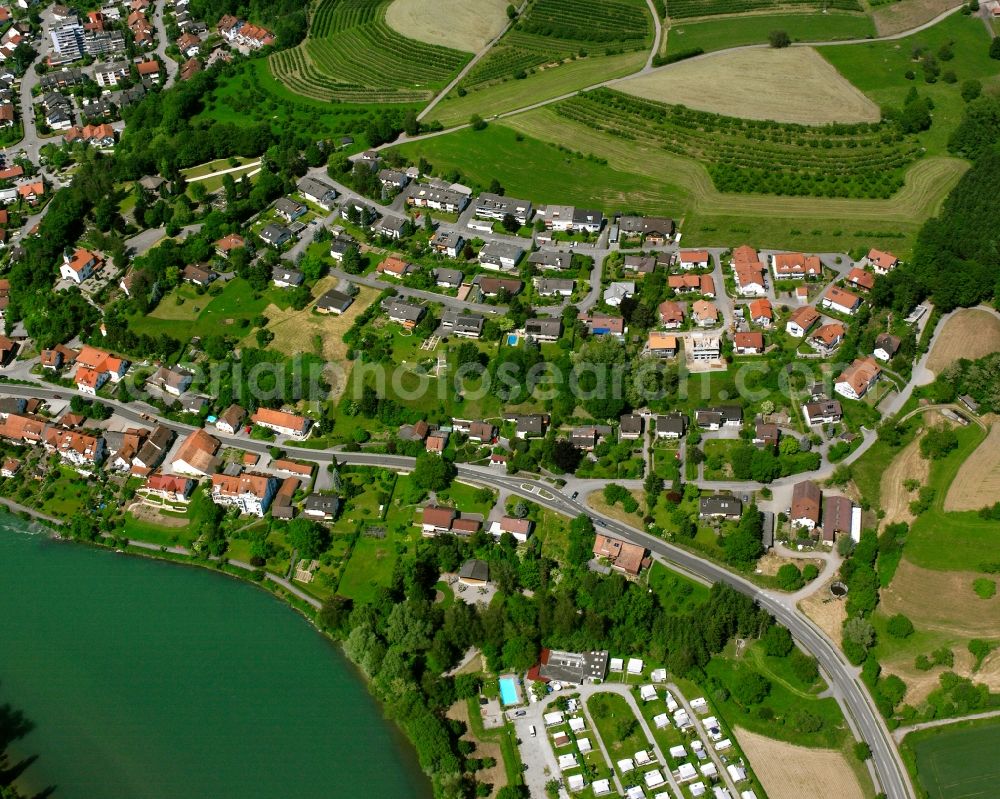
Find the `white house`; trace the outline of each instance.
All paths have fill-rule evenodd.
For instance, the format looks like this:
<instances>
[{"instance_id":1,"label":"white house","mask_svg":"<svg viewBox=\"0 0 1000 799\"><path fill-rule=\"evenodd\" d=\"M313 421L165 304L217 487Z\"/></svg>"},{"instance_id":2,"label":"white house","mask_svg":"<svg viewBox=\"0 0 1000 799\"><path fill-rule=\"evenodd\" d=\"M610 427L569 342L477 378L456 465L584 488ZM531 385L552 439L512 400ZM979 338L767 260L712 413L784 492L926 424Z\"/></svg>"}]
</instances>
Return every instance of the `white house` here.
<instances>
[{"instance_id":1,"label":"white house","mask_svg":"<svg viewBox=\"0 0 1000 799\"><path fill-rule=\"evenodd\" d=\"M678 263L681 268L687 270L708 268L710 263L710 254L705 250L681 250L678 255Z\"/></svg>"}]
</instances>

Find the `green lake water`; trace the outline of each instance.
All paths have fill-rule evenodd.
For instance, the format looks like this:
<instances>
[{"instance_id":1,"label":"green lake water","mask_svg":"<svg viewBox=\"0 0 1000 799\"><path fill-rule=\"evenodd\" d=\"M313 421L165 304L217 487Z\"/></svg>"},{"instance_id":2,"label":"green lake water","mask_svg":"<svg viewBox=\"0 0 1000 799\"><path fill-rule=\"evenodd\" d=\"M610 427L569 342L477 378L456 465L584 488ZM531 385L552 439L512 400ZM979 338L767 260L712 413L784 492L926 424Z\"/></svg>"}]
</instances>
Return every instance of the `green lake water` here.
<instances>
[{"instance_id":1,"label":"green lake water","mask_svg":"<svg viewBox=\"0 0 1000 799\"><path fill-rule=\"evenodd\" d=\"M128 556L50 540L46 531L6 514L0 515L0 704L9 702L33 720L36 729L11 749L12 758L38 754L18 785L28 793L55 785L54 799L175 799L179 797L325 799L428 799L431 787L418 768L413 750L382 714L360 678L340 651L286 605L252 585L203 570Z\"/></svg>"}]
</instances>

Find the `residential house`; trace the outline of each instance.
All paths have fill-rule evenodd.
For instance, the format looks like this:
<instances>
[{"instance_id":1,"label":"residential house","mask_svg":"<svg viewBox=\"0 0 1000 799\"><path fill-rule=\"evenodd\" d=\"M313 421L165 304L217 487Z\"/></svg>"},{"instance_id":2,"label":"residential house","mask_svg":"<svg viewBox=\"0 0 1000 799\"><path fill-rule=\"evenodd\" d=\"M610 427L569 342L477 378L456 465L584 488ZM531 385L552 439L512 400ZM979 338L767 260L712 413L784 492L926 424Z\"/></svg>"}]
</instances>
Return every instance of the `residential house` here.
<instances>
[{"instance_id":1,"label":"residential house","mask_svg":"<svg viewBox=\"0 0 1000 799\"><path fill-rule=\"evenodd\" d=\"M597 533L592 551L596 558L607 559L612 567L628 576L636 577L647 563L645 547L601 533Z\"/></svg>"},{"instance_id":2,"label":"residential house","mask_svg":"<svg viewBox=\"0 0 1000 799\"><path fill-rule=\"evenodd\" d=\"M695 323L700 327L712 327L718 324L719 314L717 307L713 303L703 300L697 300L692 305L692 316Z\"/></svg>"},{"instance_id":3,"label":"residential house","mask_svg":"<svg viewBox=\"0 0 1000 799\"><path fill-rule=\"evenodd\" d=\"M619 427L619 437L623 440L636 440L641 438L644 426L643 417L637 414L624 414L620 416Z\"/></svg>"},{"instance_id":4,"label":"residential house","mask_svg":"<svg viewBox=\"0 0 1000 799\"><path fill-rule=\"evenodd\" d=\"M282 197L275 201L274 206L276 214L288 223L292 223L297 219L305 215L308 211L307 206L299 202L287 197Z\"/></svg>"},{"instance_id":5,"label":"residential house","mask_svg":"<svg viewBox=\"0 0 1000 799\"><path fill-rule=\"evenodd\" d=\"M181 273L181 279L184 281L200 287L208 287L218 276L216 272L207 264L191 264L184 267Z\"/></svg>"},{"instance_id":6,"label":"residential house","mask_svg":"<svg viewBox=\"0 0 1000 799\"><path fill-rule=\"evenodd\" d=\"M316 302L315 309L318 313L340 315L350 307L354 301L352 297L335 289L331 289L324 293Z\"/></svg>"},{"instance_id":7,"label":"residential house","mask_svg":"<svg viewBox=\"0 0 1000 799\"><path fill-rule=\"evenodd\" d=\"M596 312L589 313L591 314L581 313L578 317L579 321L582 321L592 335L610 335L621 340L624 336L625 330L624 318Z\"/></svg>"},{"instance_id":8,"label":"residential house","mask_svg":"<svg viewBox=\"0 0 1000 799\"><path fill-rule=\"evenodd\" d=\"M771 266L776 279L799 279L808 277L812 278L819 277L822 273L822 265L818 256L807 256L802 253L775 253L770 256Z\"/></svg>"},{"instance_id":9,"label":"residential house","mask_svg":"<svg viewBox=\"0 0 1000 799\"><path fill-rule=\"evenodd\" d=\"M743 409L739 406L728 405L724 406L715 406L696 410L695 420L700 428L710 430L718 430L724 427L741 427L743 420Z\"/></svg>"},{"instance_id":10,"label":"residential house","mask_svg":"<svg viewBox=\"0 0 1000 799\"><path fill-rule=\"evenodd\" d=\"M237 507L241 513L263 517L270 505L278 489L278 479L264 475L246 474L231 476L224 474L213 474L211 480L211 496L214 503L226 507Z\"/></svg>"},{"instance_id":11,"label":"residential house","mask_svg":"<svg viewBox=\"0 0 1000 799\"><path fill-rule=\"evenodd\" d=\"M826 324L821 326L809 337L808 342L811 347L825 357L830 356L842 342L846 334L846 330L842 324L838 322Z\"/></svg>"},{"instance_id":12,"label":"residential house","mask_svg":"<svg viewBox=\"0 0 1000 799\"><path fill-rule=\"evenodd\" d=\"M482 335L485 319L482 315L473 313L465 313L454 310L448 310L441 316L441 327L452 335L464 338L473 338L477 339Z\"/></svg>"},{"instance_id":13,"label":"residential house","mask_svg":"<svg viewBox=\"0 0 1000 799\"><path fill-rule=\"evenodd\" d=\"M834 390L839 394L848 398L857 400L863 398L870 388L877 382L881 375L881 369L873 357L869 357L856 359L837 379L834 385Z\"/></svg>"},{"instance_id":14,"label":"residential house","mask_svg":"<svg viewBox=\"0 0 1000 799\"><path fill-rule=\"evenodd\" d=\"M648 354L663 358L672 358L676 356L678 352L678 340L676 336L659 331L650 331L648 334L645 350Z\"/></svg>"},{"instance_id":15,"label":"residential house","mask_svg":"<svg viewBox=\"0 0 1000 799\"><path fill-rule=\"evenodd\" d=\"M383 237L387 239L397 241L402 239L406 232L408 221L399 217L386 215L372 226L372 230L375 235Z\"/></svg>"},{"instance_id":16,"label":"residential house","mask_svg":"<svg viewBox=\"0 0 1000 799\"><path fill-rule=\"evenodd\" d=\"M160 77L160 65L157 60L153 59L138 63L137 68L141 80L148 80L155 83L159 81Z\"/></svg>"},{"instance_id":17,"label":"residential house","mask_svg":"<svg viewBox=\"0 0 1000 799\"><path fill-rule=\"evenodd\" d=\"M14 360L18 347L17 343L5 335L0 335L0 366L5 366L9 364Z\"/></svg>"},{"instance_id":18,"label":"residential house","mask_svg":"<svg viewBox=\"0 0 1000 799\"><path fill-rule=\"evenodd\" d=\"M820 319L820 315L812 306L801 306L793 311L788 320L786 326L786 331L791 335L797 338L803 338L807 333L816 323Z\"/></svg>"},{"instance_id":19,"label":"residential house","mask_svg":"<svg viewBox=\"0 0 1000 799\"><path fill-rule=\"evenodd\" d=\"M854 527L855 507L852 501L845 496L827 496L823 503L822 526L822 532L821 536L824 543L833 543L839 535L852 535Z\"/></svg>"},{"instance_id":20,"label":"residential house","mask_svg":"<svg viewBox=\"0 0 1000 799\"><path fill-rule=\"evenodd\" d=\"M250 420L256 425L273 431L279 434L298 439L306 438L312 424L312 420L306 417L283 411L259 407Z\"/></svg>"},{"instance_id":21,"label":"residential house","mask_svg":"<svg viewBox=\"0 0 1000 799\"><path fill-rule=\"evenodd\" d=\"M145 484L140 490L147 495L155 496L172 503L183 503L188 501L196 485L195 481L189 478L172 475L165 475L157 473L149 476Z\"/></svg>"},{"instance_id":22,"label":"residential house","mask_svg":"<svg viewBox=\"0 0 1000 799\"><path fill-rule=\"evenodd\" d=\"M82 348L74 361L78 368L74 378L79 390L84 393L95 395L98 389L109 380L115 383L119 382L127 371L129 364L127 360L118 358L105 351L87 345Z\"/></svg>"},{"instance_id":23,"label":"residential house","mask_svg":"<svg viewBox=\"0 0 1000 799\"><path fill-rule=\"evenodd\" d=\"M422 531L424 535L433 535L441 533L446 533L450 531L453 523L458 517L458 513L455 509L433 505L428 505L423 508L421 521Z\"/></svg>"},{"instance_id":24,"label":"residential house","mask_svg":"<svg viewBox=\"0 0 1000 799\"><path fill-rule=\"evenodd\" d=\"M853 287L866 292L874 289L875 278L872 273L857 267L855 267L850 270L845 281Z\"/></svg>"},{"instance_id":25,"label":"residential house","mask_svg":"<svg viewBox=\"0 0 1000 799\"><path fill-rule=\"evenodd\" d=\"M766 294L767 286L765 272L762 268L742 267L737 267L734 273L735 279L735 283L738 293L743 296L761 296Z\"/></svg>"},{"instance_id":26,"label":"residential house","mask_svg":"<svg viewBox=\"0 0 1000 799\"><path fill-rule=\"evenodd\" d=\"M556 317L545 317L526 320L524 328L526 336L536 342L554 342L558 340L562 332L562 322L560 318Z\"/></svg>"},{"instance_id":27,"label":"residential house","mask_svg":"<svg viewBox=\"0 0 1000 799\"><path fill-rule=\"evenodd\" d=\"M160 366L148 379L147 384L152 386L161 391L177 396L182 394L192 385L194 375L175 367Z\"/></svg>"},{"instance_id":28,"label":"residential house","mask_svg":"<svg viewBox=\"0 0 1000 799\"><path fill-rule=\"evenodd\" d=\"M685 270L698 269L705 269L709 268L711 261L710 253L706 250L681 250L678 254L677 262L680 268Z\"/></svg>"},{"instance_id":29,"label":"residential house","mask_svg":"<svg viewBox=\"0 0 1000 799\"><path fill-rule=\"evenodd\" d=\"M516 415L508 418L515 423L515 437L523 439L543 436L548 423L548 416L539 414L532 414L528 415Z\"/></svg>"},{"instance_id":30,"label":"residential house","mask_svg":"<svg viewBox=\"0 0 1000 799\"><path fill-rule=\"evenodd\" d=\"M20 470L21 466L21 462L17 459L9 458L3 461L2 469L0 467L0 476L7 478L15 476Z\"/></svg>"},{"instance_id":31,"label":"residential house","mask_svg":"<svg viewBox=\"0 0 1000 799\"><path fill-rule=\"evenodd\" d=\"M722 347L722 337L718 334L693 334L687 340L689 348L689 353L692 361L714 361L721 359Z\"/></svg>"},{"instance_id":32,"label":"residential house","mask_svg":"<svg viewBox=\"0 0 1000 799\"><path fill-rule=\"evenodd\" d=\"M106 445L103 437L51 426L45 430L43 445L49 451L56 452L63 461L75 466L77 470L85 473L102 462L106 454Z\"/></svg>"},{"instance_id":33,"label":"residential house","mask_svg":"<svg viewBox=\"0 0 1000 799\"><path fill-rule=\"evenodd\" d=\"M751 332L738 332L733 335L734 347L735 353L739 355L752 355L763 354L765 348L765 344L763 334L757 331Z\"/></svg>"},{"instance_id":34,"label":"residential house","mask_svg":"<svg viewBox=\"0 0 1000 799\"><path fill-rule=\"evenodd\" d=\"M227 235L215 242L215 248L216 252L220 257L227 258L235 250L246 247L246 241L240 234L232 233Z\"/></svg>"},{"instance_id":35,"label":"residential house","mask_svg":"<svg viewBox=\"0 0 1000 799\"><path fill-rule=\"evenodd\" d=\"M588 452L592 451L600 441L610 435L612 431L610 427L602 425L600 426L591 425L589 426L573 428L570 434L570 440L573 445L579 449Z\"/></svg>"},{"instance_id":36,"label":"residential house","mask_svg":"<svg viewBox=\"0 0 1000 799\"><path fill-rule=\"evenodd\" d=\"M699 507L699 517L703 519L727 519L732 520L741 518L743 510L742 502L737 498L725 495L713 495L700 498Z\"/></svg>"},{"instance_id":37,"label":"residential house","mask_svg":"<svg viewBox=\"0 0 1000 799\"><path fill-rule=\"evenodd\" d=\"M480 275L475 278L474 284L478 286L484 297L489 298L496 298L502 295L513 296L521 292L523 288L523 283L519 280L496 278L484 277Z\"/></svg>"},{"instance_id":38,"label":"residential house","mask_svg":"<svg viewBox=\"0 0 1000 799\"><path fill-rule=\"evenodd\" d=\"M466 434L469 440L478 443L489 443L493 441L497 432L495 425L482 421L478 421L464 422L453 418L453 429L457 431Z\"/></svg>"},{"instance_id":39,"label":"residential house","mask_svg":"<svg viewBox=\"0 0 1000 799\"><path fill-rule=\"evenodd\" d=\"M412 265L394 255L390 255L378 264L377 273L382 276L390 277L401 279L413 269Z\"/></svg>"},{"instance_id":40,"label":"residential house","mask_svg":"<svg viewBox=\"0 0 1000 799\"><path fill-rule=\"evenodd\" d=\"M71 252L67 250L63 255L63 262L59 269L62 279L69 280L79 285L91 277L102 268L103 262L99 255L82 248L78 248Z\"/></svg>"},{"instance_id":41,"label":"residential house","mask_svg":"<svg viewBox=\"0 0 1000 799\"><path fill-rule=\"evenodd\" d=\"M315 204L327 211L331 211L338 194L334 188L321 180L305 176L297 182L296 189L306 200Z\"/></svg>"},{"instance_id":42,"label":"residential house","mask_svg":"<svg viewBox=\"0 0 1000 799\"><path fill-rule=\"evenodd\" d=\"M777 425L773 423L767 423L758 417L755 421L754 437L751 442L763 449L774 451L777 447L780 439L780 431Z\"/></svg>"},{"instance_id":43,"label":"residential house","mask_svg":"<svg viewBox=\"0 0 1000 799\"><path fill-rule=\"evenodd\" d=\"M220 414L215 423L216 430L226 434L234 435L240 430L246 417L246 412L240 405L232 404L225 411Z\"/></svg>"},{"instance_id":44,"label":"residential house","mask_svg":"<svg viewBox=\"0 0 1000 799\"><path fill-rule=\"evenodd\" d=\"M861 306L861 299L855 295L835 285L829 288L823 296L821 302L822 306L837 312L848 315L854 315Z\"/></svg>"},{"instance_id":45,"label":"residential house","mask_svg":"<svg viewBox=\"0 0 1000 799\"><path fill-rule=\"evenodd\" d=\"M64 140L68 145L79 141L100 148L109 148L115 146L116 132L110 124L105 123L100 125L72 126L64 135Z\"/></svg>"},{"instance_id":46,"label":"residential house","mask_svg":"<svg viewBox=\"0 0 1000 799\"><path fill-rule=\"evenodd\" d=\"M171 470L177 473L200 478L207 477L216 471L220 461L217 455L222 443L202 429L198 429L189 434L182 442L171 463Z\"/></svg>"},{"instance_id":47,"label":"residential house","mask_svg":"<svg viewBox=\"0 0 1000 799\"><path fill-rule=\"evenodd\" d=\"M266 244L275 248L280 248L284 246L292 239L293 235L291 231L286 227L274 224L268 224L258 234L260 239Z\"/></svg>"},{"instance_id":48,"label":"residential house","mask_svg":"<svg viewBox=\"0 0 1000 799\"><path fill-rule=\"evenodd\" d=\"M840 402L836 400L814 400L802 406L803 413L806 423L811 426L821 424L831 424L839 422L842 417L842 408Z\"/></svg>"},{"instance_id":49,"label":"residential house","mask_svg":"<svg viewBox=\"0 0 1000 799\"><path fill-rule=\"evenodd\" d=\"M272 267L272 281L275 286L281 288L292 288L300 286L304 283L305 277L304 273L299 270L280 266Z\"/></svg>"},{"instance_id":50,"label":"residential house","mask_svg":"<svg viewBox=\"0 0 1000 799\"><path fill-rule=\"evenodd\" d=\"M657 416L655 422L655 433L658 438L664 438L672 440L676 440L682 438L686 433L688 422L688 418L686 414L676 412Z\"/></svg>"},{"instance_id":51,"label":"residential house","mask_svg":"<svg viewBox=\"0 0 1000 799\"><path fill-rule=\"evenodd\" d=\"M655 256L651 255L625 255L623 263L623 270L629 272L634 272L640 275L652 274L655 270L657 265L657 260Z\"/></svg>"},{"instance_id":52,"label":"residential house","mask_svg":"<svg viewBox=\"0 0 1000 799\"><path fill-rule=\"evenodd\" d=\"M458 258L464 247L465 241L461 235L455 231L447 230L440 230L434 234L430 240L429 245L433 251L451 258Z\"/></svg>"},{"instance_id":53,"label":"residential house","mask_svg":"<svg viewBox=\"0 0 1000 799\"><path fill-rule=\"evenodd\" d=\"M487 241L478 254L478 261L485 269L508 272L513 271L524 254L524 250L518 246L498 241Z\"/></svg>"},{"instance_id":54,"label":"residential house","mask_svg":"<svg viewBox=\"0 0 1000 799\"><path fill-rule=\"evenodd\" d=\"M820 522L821 515L822 495L821 490L815 482L809 481L802 481L795 484L793 488L792 500L789 515L789 520L792 527L800 527L812 532Z\"/></svg>"},{"instance_id":55,"label":"residential house","mask_svg":"<svg viewBox=\"0 0 1000 799\"><path fill-rule=\"evenodd\" d=\"M57 344L54 348L42 350L40 354L40 361L42 368L54 371L58 371L62 369L64 365L74 361L78 355L78 351L67 347L61 344Z\"/></svg>"},{"instance_id":56,"label":"residential house","mask_svg":"<svg viewBox=\"0 0 1000 799\"><path fill-rule=\"evenodd\" d=\"M895 255L872 248L863 261L864 265L872 267L877 275L886 275L899 265L899 260Z\"/></svg>"},{"instance_id":57,"label":"residential house","mask_svg":"<svg viewBox=\"0 0 1000 799\"><path fill-rule=\"evenodd\" d=\"M177 39L176 44L180 53L189 58L196 56L199 52L201 43L200 37L192 33L184 33Z\"/></svg>"},{"instance_id":58,"label":"residential house","mask_svg":"<svg viewBox=\"0 0 1000 799\"><path fill-rule=\"evenodd\" d=\"M380 183L384 188L395 191L399 191L403 189L409 184L410 180L409 176L404 172L386 168L379 171L377 176Z\"/></svg>"},{"instance_id":59,"label":"residential house","mask_svg":"<svg viewBox=\"0 0 1000 799\"><path fill-rule=\"evenodd\" d=\"M202 70L202 66L197 57L191 57L181 65L179 73L179 79L182 81L186 81L190 80L198 73Z\"/></svg>"},{"instance_id":60,"label":"residential house","mask_svg":"<svg viewBox=\"0 0 1000 799\"><path fill-rule=\"evenodd\" d=\"M537 251L529 255L528 260L529 263L544 270L558 270L563 271L572 267L572 255L570 252L558 251Z\"/></svg>"},{"instance_id":61,"label":"residential house","mask_svg":"<svg viewBox=\"0 0 1000 799\"><path fill-rule=\"evenodd\" d=\"M510 216L521 226L525 226L533 215L532 203L526 200L500 195L493 193L483 192L477 199L474 206L474 215L479 218L503 222L504 218Z\"/></svg>"},{"instance_id":62,"label":"residential house","mask_svg":"<svg viewBox=\"0 0 1000 799\"><path fill-rule=\"evenodd\" d=\"M634 282L628 281L617 281L610 284L603 293L603 302L608 305L614 307L619 307L624 299L632 297L635 293L636 287Z\"/></svg>"},{"instance_id":63,"label":"residential house","mask_svg":"<svg viewBox=\"0 0 1000 799\"><path fill-rule=\"evenodd\" d=\"M520 543L526 542L533 529L533 522L529 519L521 519L508 516L504 516L498 521L493 523L489 529L490 534L499 537L505 534L510 534Z\"/></svg>"},{"instance_id":64,"label":"residential house","mask_svg":"<svg viewBox=\"0 0 1000 799\"><path fill-rule=\"evenodd\" d=\"M533 282L537 294L542 297L559 297L568 298L572 296L575 286L575 281L570 279L539 278L535 278Z\"/></svg>"},{"instance_id":65,"label":"residential house","mask_svg":"<svg viewBox=\"0 0 1000 799\"><path fill-rule=\"evenodd\" d=\"M876 336L874 354L876 359L886 362L890 361L898 351L901 345L901 340L897 337L887 333L883 333Z\"/></svg>"},{"instance_id":66,"label":"residential house","mask_svg":"<svg viewBox=\"0 0 1000 799\"><path fill-rule=\"evenodd\" d=\"M435 268L433 273L437 287L449 289L458 289L461 285L465 275L459 270L446 268Z\"/></svg>"},{"instance_id":67,"label":"residential house","mask_svg":"<svg viewBox=\"0 0 1000 799\"><path fill-rule=\"evenodd\" d=\"M424 306L400 300L388 299L384 302L383 307L391 321L401 324L405 329L413 329L421 320L426 310Z\"/></svg>"},{"instance_id":68,"label":"residential house","mask_svg":"<svg viewBox=\"0 0 1000 799\"><path fill-rule=\"evenodd\" d=\"M749 302L747 307L750 320L759 326L766 328L771 328L774 318L772 305L766 297Z\"/></svg>"},{"instance_id":69,"label":"residential house","mask_svg":"<svg viewBox=\"0 0 1000 799\"><path fill-rule=\"evenodd\" d=\"M303 508L303 514L308 517L316 520L327 521L333 521L336 517L340 509L340 497L333 495L325 495L313 493L306 498Z\"/></svg>"},{"instance_id":70,"label":"residential house","mask_svg":"<svg viewBox=\"0 0 1000 799\"><path fill-rule=\"evenodd\" d=\"M700 294L705 297L714 298L716 293L713 278L711 274L682 274L668 276L668 286L678 293L689 293Z\"/></svg>"},{"instance_id":71,"label":"residential house","mask_svg":"<svg viewBox=\"0 0 1000 799\"><path fill-rule=\"evenodd\" d=\"M641 236L646 244L653 246L664 245L673 239L676 229L674 220L668 218L656 217L624 216L619 217L618 223L621 233L630 236Z\"/></svg>"},{"instance_id":72,"label":"residential house","mask_svg":"<svg viewBox=\"0 0 1000 799\"><path fill-rule=\"evenodd\" d=\"M662 325L667 329L678 329L683 325L685 316L683 306L679 303L670 300L666 300L659 305L658 310Z\"/></svg>"},{"instance_id":73,"label":"residential house","mask_svg":"<svg viewBox=\"0 0 1000 799\"><path fill-rule=\"evenodd\" d=\"M437 188L429 184L416 184L410 188L406 200L407 204L417 207L425 207L449 213L461 213L468 204L469 200L467 194L448 188Z\"/></svg>"},{"instance_id":74,"label":"residential house","mask_svg":"<svg viewBox=\"0 0 1000 799\"><path fill-rule=\"evenodd\" d=\"M172 430L159 424L145 438L131 462L131 472L138 476L147 476L162 464L176 436ZM195 462L201 462L192 449L188 454ZM198 444L207 446L208 442L199 441ZM214 462L209 464L214 468Z\"/></svg>"}]
</instances>

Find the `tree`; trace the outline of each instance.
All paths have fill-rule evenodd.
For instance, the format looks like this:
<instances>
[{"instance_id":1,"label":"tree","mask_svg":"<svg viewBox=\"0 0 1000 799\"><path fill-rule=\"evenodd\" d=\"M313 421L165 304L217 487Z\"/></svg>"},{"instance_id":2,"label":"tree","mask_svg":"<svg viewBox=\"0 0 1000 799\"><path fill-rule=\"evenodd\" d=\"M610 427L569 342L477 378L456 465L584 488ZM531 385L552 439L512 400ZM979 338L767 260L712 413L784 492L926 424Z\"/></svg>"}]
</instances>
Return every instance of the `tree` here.
<instances>
[{"instance_id":1,"label":"tree","mask_svg":"<svg viewBox=\"0 0 1000 799\"><path fill-rule=\"evenodd\" d=\"M785 657L792 651L794 644L790 633L785 627L775 624L770 626L764 634L761 639L765 652L769 655L777 657Z\"/></svg>"},{"instance_id":2,"label":"tree","mask_svg":"<svg viewBox=\"0 0 1000 799\"><path fill-rule=\"evenodd\" d=\"M587 563L593 556L593 549L595 537L595 531L593 523L588 515L579 515L570 524L566 556L567 561L570 565L581 566Z\"/></svg>"},{"instance_id":3,"label":"tree","mask_svg":"<svg viewBox=\"0 0 1000 799\"><path fill-rule=\"evenodd\" d=\"M909 618L902 614L896 614L890 618L887 627L887 631L892 638L903 639L907 638L914 633L914 627Z\"/></svg>"},{"instance_id":4,"label":"tree","mask_svg":"<svg viewBox=\"0 0 1000 799\"><path fill-rule=\"evenodd\" d=\"M991 42L989 50L989 57L996 60L1000 60L1000 37L994 37Z\"/></svg>"},{"instance_id":5,"label":"tree","mask_svg":"<svg viewBox=\"0 0 1000 799\"><path fill-rule=\"evenodd\" d=\"M920 442L920 451L923 458L930 460L938 460L943 458L958 446L958 439L954 429L941 425L927 430Z\"/></svg>"},{"instance_id":6,"label":"tree","mask_svg":"<svg viewBox=\"0 0 1000 799\"><path fill-rule=\"evenodd\" d=\"M780 588L786 591L795 591L801 588L804 583L801 571L795 564L787 563L781 566L777 573L777 581Z\"/></svg>"},{"instance_id":7,"label":"tree","mask_svg":"<svg viewBox=\"0 0 1000 799\"><path fill-rule=\"evenodd\" d=\"M573 445L570 440L559 438L552 444L551 455L551 460L554 466L566 473L573 473L578 468L583 456L582 450Z\"/></svg>"},{"instance_id":8,"label":"tree","mask_svg":"<svg viewBox=\"0 0 1000 799\"><path fill-rule=\"evenodd\" d=\"M487 126L486 121L481 118L478 114L474 114L470 119L469 123L472 130L476 131L480 131L484 130Z\"/></svg>"},{"instance_id":9,"label":"tree","mask_svg":"<svg viewBox=\"0 0 1000 799\"><path fill-rule=\"evenodd\" d=\"M872 753L869 745L863 741L859 741L854 745L853 749L855 757L860 761L864 762L871 758Z\"/></svg>"},{"instance_id":10,"label":"tree","mask_svg":"<svg viewBox=\"0 0 1000 799\"><path fill-rule=\"evenodd\" d=\"M790 37L786 31L782 30L775 30L770 33L768 38L770 46L777 49L788 47L791 43Z\"/></svg>"},{"instance_id":11,"label":"tree","mask_svg":"<svg viewBox=\"0 0 1000 799\"><path fill-rule=\"evenodd\" d=\"M729 685L732 696L740 705L746 708L759 704L770 693L771 685L767 679L757 672L748 668L743 668L736 672Z\"/></svg>"},{"instance_id":12,"label":"tree","mask_svg":"<svg viewBox=\"0 0 1000 799\"><path fill-rule=\"evenodd\" d=\"M309 559L316 558L328 548L330 543L330 534L326 527L303 517L299 517L289 522L286 528L286 537L289 544L297 550L300 557Z\"/></svg>"},{"instance_id":13,"label":"tree","mask_svg":"<svg viewBox=\"0 0 1000 799\"><path fill-rule=\"evenodd\" d=\"M414 484L426 490L439 491L446 489L450 484L456 473L455 468L451 462L437 454L424 452L417 457L412 477Z\"/></svg>"}]
</instances>

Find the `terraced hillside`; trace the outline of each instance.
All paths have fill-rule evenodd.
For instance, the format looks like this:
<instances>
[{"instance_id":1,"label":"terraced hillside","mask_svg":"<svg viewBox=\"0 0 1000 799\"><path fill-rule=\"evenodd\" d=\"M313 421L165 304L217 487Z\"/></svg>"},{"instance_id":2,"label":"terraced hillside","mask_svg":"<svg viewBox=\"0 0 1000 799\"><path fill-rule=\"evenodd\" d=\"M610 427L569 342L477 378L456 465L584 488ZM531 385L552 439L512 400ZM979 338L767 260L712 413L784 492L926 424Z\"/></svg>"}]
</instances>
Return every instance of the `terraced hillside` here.
<instances>
[{"instance_id":1,"label":"terraced hillside","mask_svg":"<svg viewBox=\"0 0 1000 799\"><path fill-rule=\"evenodd\" d=\"M409 39L392 30L385 22L386 8L392 0L320 0L314 11L307 40L296 48L277 53L271 59L273 74L293 91L318 100L363 103L416 102L430 99L470 58L466 53Z\"/></svg>"},{"instance_id":2,"label":"terraced hillside","mask_svg":"<svg viewBox=\"0 0 1000 799\"><path fill-rule=\"evenodd\" d=\"M667 14L671 19L677 19L756 11L776 11L792 7L804 9L814 8L862 11L862 6L859 0L829 0L823 3L816 0L666 0Z\"/></svg>"},{"instance_id":3,"label":"terraced hillside","mask_svg":"<svg viewBox=\"0 0 1000 799\"><path fill-rule=\"evenodd\" d=\"M891 123L834 124L821 127L733 118L635 97L607 89L599 89L572 97L553 106L557 115L623 140L659 147L670 153L698 160L705 165L717 189L722 192L853 198L889 198L903 186L905 169L923 154L915 138L905 136Z\"/></svg>"},{"instance_id":4,"label":"terraced hillside","mask_svg":"<svg viewBox=\"0 0 1000 799\"><path fill-rule=\"evenodd\" d=\"M538 68L581 56L608 55L647 49L651 41L653 27L645 0L534 0L511 30L469 74L463 81L462 88L467 91L502 81L523 77Z\"/></svg>"}]
</instances>

